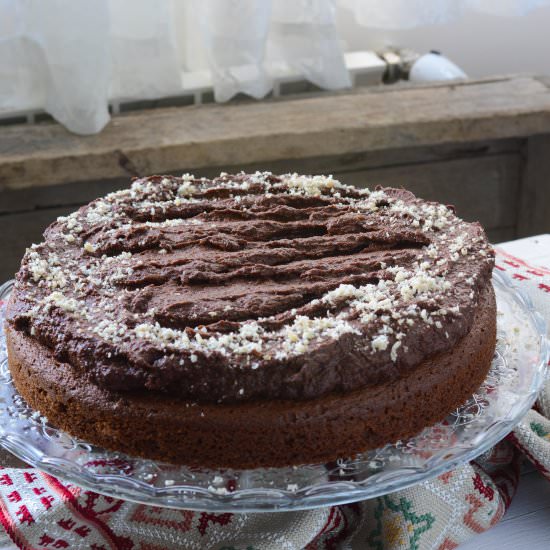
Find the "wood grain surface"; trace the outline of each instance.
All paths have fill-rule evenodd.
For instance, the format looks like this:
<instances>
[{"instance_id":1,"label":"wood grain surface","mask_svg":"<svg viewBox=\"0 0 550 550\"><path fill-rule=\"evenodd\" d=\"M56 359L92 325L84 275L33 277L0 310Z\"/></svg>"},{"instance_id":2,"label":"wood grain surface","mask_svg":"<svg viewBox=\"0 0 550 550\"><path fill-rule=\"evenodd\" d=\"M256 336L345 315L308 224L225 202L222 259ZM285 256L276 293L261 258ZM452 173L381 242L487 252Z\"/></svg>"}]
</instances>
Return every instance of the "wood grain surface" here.
<instances>
[{"instance_id":1,"label":"wood grain surface","mask_svg":"<svg viewBox=\"0 0 550 550\"><path fill-rule=\"evenodd\" d=\"M192 106L138 111L115 117L100 134L85 137L73 135L55 123L5 126L0 134L0 189L14 189L87 180L98 180L211 166L245 165L253 163L327 155L340 155L366 151L413 147L453 142L463 142L528 136L547 132L550 127L550 90L545 82L532 76L514 76L434 85L407 84L356 89L350 92L289 99L219 105Z\"/></svg>"}]
</instances>

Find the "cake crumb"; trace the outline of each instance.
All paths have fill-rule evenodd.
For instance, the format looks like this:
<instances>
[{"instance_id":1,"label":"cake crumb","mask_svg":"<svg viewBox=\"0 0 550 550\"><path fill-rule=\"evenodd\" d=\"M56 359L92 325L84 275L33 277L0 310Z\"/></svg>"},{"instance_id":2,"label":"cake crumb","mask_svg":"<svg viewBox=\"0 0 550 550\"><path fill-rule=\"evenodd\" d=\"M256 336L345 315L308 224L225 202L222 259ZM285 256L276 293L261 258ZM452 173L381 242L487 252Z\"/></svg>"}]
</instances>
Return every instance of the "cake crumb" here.
<instances>
[{"instance_id":1,"label":"cake crumb","mask_svg":"<svg viewBox=\"0 0 550 550\"><path fill-rule=\"evenodd\" d=\"M229 494L229 491L224 487L215 487L209 484L208 488L207 488L209 492L223 496Z\"/></svg>"}]
</instances>

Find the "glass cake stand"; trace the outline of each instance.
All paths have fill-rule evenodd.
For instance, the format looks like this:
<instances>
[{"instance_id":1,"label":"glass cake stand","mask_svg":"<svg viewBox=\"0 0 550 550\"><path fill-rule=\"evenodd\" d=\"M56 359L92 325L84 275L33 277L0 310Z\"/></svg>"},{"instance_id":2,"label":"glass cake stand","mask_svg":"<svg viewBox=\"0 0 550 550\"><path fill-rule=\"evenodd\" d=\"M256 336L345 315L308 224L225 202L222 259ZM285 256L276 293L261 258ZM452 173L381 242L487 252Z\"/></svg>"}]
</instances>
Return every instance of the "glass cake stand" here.
<instances>
[{"instance_id":1,"label":"glass cake stand","mask_svg":"<svg viewBox=\"0 0 550 550\"><path fill-rule=\"evenodd\" d=\"M549 352L544 321L534 310L530 300L517 289L506 276L496 271L493 278L498 308L498 343L491 369L485 382L468 401L439 424L425 429L415 437L349 458L344 458L329 464L310 464L285 468L245 470L212 470L191 468L132 457L93 446L51 426L39 413L29 408L14 388L7 365L3 320L5 304L0 308L0 444L22 460L42 470L78 485L100 493L146 504L176 508L230 512L243 512L306 509L345 503L371 498L407 487L444 472L479 456L507 435L532 406L545 378ZM0 287L0 300L6 300L14 283L10 282Z\"/></svg>"}]
</instances>

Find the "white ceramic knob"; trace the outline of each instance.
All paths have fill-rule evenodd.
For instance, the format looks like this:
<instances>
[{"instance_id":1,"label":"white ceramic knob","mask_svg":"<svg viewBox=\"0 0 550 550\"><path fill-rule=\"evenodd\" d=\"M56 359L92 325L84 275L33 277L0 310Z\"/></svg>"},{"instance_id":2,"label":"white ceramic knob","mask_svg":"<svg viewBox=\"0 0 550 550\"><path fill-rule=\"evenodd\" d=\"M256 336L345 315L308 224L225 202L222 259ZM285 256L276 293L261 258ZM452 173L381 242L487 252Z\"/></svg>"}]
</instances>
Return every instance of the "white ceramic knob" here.
<instances>
[{"instance_id":1,"label":"white ceramic knob","mask_svg":"<svg viewBox=\"0 0 550 550\"><path fill-rule=\"evenodd\" d=\"M463 79L468 77L463 70L443 55L433 52L419 57L412 66L409 73L409 80L414 81L429 81L448 80Z\"/></svg>"}]
</instances>

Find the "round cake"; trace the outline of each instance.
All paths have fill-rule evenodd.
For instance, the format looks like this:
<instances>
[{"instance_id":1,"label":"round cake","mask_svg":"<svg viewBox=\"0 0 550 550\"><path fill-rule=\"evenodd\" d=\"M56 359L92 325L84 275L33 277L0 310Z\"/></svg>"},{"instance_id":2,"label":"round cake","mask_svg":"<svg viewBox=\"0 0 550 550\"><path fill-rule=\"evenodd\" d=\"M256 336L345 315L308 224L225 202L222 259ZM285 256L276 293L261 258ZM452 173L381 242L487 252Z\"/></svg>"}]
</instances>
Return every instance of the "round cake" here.
<instances>
[{"instance_id":1,"label":"round cake","mask_svg":"<svg viewBox=\"0 0 550 550\"><path fill-rule=\"evenodd\" d=\"M133 455L197 467L250 468L333 461L407 437L444 418L471 395L486 377L495 349L496 309L491 277L495 257L480 224L461 221L451 207L421 200L405 189L356 189L328 176L253 174L222 175L212 180L189 175L137 178L129 189L107 195L58 220L45 231L45 241L26 250L8 307L6 330L10 371L18 392L52 424L94 444Z\"/></svg>"}]
</instances>

